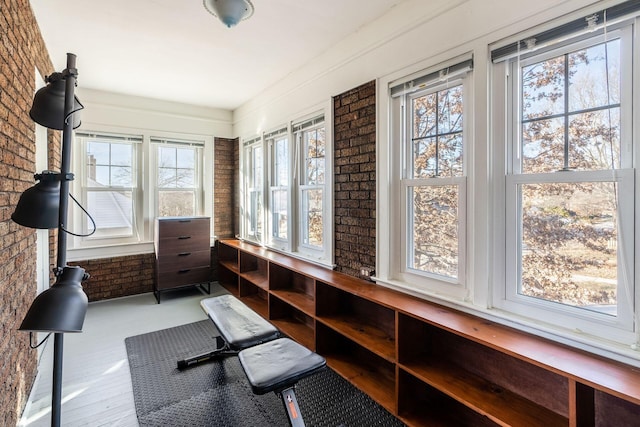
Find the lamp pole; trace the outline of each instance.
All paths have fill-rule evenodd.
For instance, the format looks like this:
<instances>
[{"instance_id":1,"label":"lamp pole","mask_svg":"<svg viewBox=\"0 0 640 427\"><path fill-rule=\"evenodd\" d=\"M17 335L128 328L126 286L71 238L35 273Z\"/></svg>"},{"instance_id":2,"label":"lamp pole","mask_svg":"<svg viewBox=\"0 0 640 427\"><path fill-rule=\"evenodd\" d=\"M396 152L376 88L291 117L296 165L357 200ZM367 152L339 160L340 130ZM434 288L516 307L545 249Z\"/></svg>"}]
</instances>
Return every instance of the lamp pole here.
<instances>
[{"instance_id":1,"label":"lamp pole","mask_svg":"<svg viewBox=\"0 0 640 427\"><path fill-rule=\"evenodd\" d=\"M69 181L73 179L70 169L73 125L72 115L74 110L74 94L77 76L76 61L76 55L67 52L67 67L63 72L65 84L64 122L63 126L61 156L59 215L57 243L57 259L55 275L59 276L66 265L67 235L63 228L66 228L69 194ZM57 331L54 335L53 376L51 427L59 427L61 420L62 388L63 353L63 340L64 334Z\"/></svg>"}]
</instances>

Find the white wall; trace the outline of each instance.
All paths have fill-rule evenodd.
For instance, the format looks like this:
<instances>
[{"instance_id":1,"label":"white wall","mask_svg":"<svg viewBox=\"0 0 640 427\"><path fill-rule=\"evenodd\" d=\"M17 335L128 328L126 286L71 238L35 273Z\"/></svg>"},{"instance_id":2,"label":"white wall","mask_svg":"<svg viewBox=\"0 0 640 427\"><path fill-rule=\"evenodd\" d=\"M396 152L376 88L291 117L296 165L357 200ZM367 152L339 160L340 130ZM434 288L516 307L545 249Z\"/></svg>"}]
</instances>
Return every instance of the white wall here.
<instances>
[{"instance_id":1,"label":"white wall","mask_svg":"<svg viewBox=\"0 0 640 427\"><path fill-rule=\"evenodd\" d=\"M222 137L232 137L232 112L228 110L208 108L152 99L86 89L79 87L76 93L85 108L81 113L82 124L79 130L109 130L113 132L117 128L144 129L164 132Z\"/></svg>"},{"instance_id":2,"label":"white wall","mask_svg":"<svg viewBox=\"0 0 640 427\"><path fill-rule=\"evenodd\" d=\"M264 90L261 94L234 111L234 135L242 137L252 136L263 130L272 128L319 107L333 96L372 80L377 79L420 62L431 59L433 64L452 58L461 53L474 51L476 58L489 55L487 45L514 34L597 2L588 0L406 0L376 21L366 26L325 53L286 77L277 84Z\"/></svg>"}]
</instances>

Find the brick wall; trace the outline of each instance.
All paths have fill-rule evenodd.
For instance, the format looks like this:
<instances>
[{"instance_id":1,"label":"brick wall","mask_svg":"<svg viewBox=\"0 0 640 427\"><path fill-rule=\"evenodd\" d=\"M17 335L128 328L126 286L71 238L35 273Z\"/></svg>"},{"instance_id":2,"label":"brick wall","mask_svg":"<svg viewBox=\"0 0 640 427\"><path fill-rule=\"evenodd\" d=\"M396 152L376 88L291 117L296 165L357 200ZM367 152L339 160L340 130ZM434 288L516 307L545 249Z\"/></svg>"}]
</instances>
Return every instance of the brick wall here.
<instances>
[{"instance_id":1,"label":"brick wall","mask_svg":"<svg viewBox=\"0 0 640 427\"><path fill-rule=\"evenodd\" d=\"M90 274L90 278L83 283L83 288L90 301L95 301L144 293L153 291L155 268L155 257L154 253L136 255L71 262L68 265L80 265L86 272Z\"/></svg>"},{"instance_id":2,"label":"brick wall","mask_svg":"<svg viewBox=\"0 0 640 427\"><path fill-rule=\"evenodd\" d=\"M335 262L338 271L355 276L360 276L360 269L364 267L372 270L375 266L376 252L376 172L376 127L375 80L334 97L334 168Z\"/></svg>"},{"instance_id":3,"label":"brick wall","mask_svg":"<svg viewBox=\"0 0 640 427\"><path fill-rule=\"evenodd\" d=\"M50 74L54 70L32 12L28 0L0 0L0 95L0 258L0 425L7 426L16 425L26 402L36 374L37 351L29 348L29 333L16 331L36 295L36 234L34 230L19 226L10 219L21 193L34 184L35 162L35 126L28 114L35 89L34 73L37 68L42 75ZM52 166L59 162L59 136L50 133L50 153Z\"/></svg>"},{"instance_id":4,"label":"brick wall","mask_svg":"<svg viewBox=\"0 0 640 427\"><path fill-rule=\"evenodd\" d=\"M213 185L214 207L214 234L220 238L224 238L233 237L236 233L236 197L236 188L238 185L238 153L237 149L238 143L238 139L215 138L214 145L214 180Z\"/></svg>"}]
</instances>

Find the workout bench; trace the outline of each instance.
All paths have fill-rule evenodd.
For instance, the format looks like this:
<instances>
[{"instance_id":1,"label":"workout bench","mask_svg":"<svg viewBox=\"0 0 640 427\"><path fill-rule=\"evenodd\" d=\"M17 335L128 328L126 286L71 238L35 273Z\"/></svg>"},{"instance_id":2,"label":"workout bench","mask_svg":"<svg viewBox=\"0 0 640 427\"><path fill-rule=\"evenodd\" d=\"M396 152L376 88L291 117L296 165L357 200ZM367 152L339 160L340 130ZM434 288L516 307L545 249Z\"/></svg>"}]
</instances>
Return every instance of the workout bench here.
<instances>
[{"instance_id":1,"label":"workout bench","mask_svg":"<svg viewBox=\"0 0 640 427\"><path fill-rule=\"evenodd\" d=\"M304 423L297 401L294 390L297 381L324 368L327 363L324 358L288 338L280 337L280 332L270 323L256 313L239 300L231 295L223 295L202 300L200 305L221 334L216 339L216 350L178 361L178 369L184 369L200 362L223 356L238 355L239 360L254 393L260 395L273 391L281 397L292 427L304 427Z\"/></svg>"}]
</instances>

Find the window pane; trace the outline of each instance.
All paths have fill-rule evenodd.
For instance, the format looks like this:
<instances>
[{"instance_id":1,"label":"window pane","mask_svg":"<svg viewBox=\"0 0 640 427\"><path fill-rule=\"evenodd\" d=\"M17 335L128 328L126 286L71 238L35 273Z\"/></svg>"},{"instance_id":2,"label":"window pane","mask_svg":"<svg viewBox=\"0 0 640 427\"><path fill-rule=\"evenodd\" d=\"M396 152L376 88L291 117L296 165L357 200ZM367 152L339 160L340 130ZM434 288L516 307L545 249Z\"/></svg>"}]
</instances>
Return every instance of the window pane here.
<instances>
[{"instance_id":1,"label":"window pane","mask_svg":"<svg viewBox=\"0 0 640 427\"><path fill-rule=\"evenodd\" d=\"M570 166L577 169L586 170L620 169L620 107L572 115L569 120L570 156Z\"/></svg>"},{"instance_id":2,"label":"window pane","mask_svg":"<svg viewBox=\"0 0 640 427\"><path fill-rule=\"evenodd\" d=\"M419 97L413 100L413 139L436 135L436 124L437 117L436 114L436 107L437 93L432 93L427 95Z\"/></svg>"},{"instance_id":3,"label":"window pane","mask_svg":"<svg viewBox=\"0 0 640 427\"><path fill-rule=\"evenodd\" d=\"M195 209L195 195L193 191L168 191L164 190L158 192L158 208L159 216L192 216L196 214Z\"/></svg>"},{"instance_id":4,"label":"window pane","mask_svg":"<svg viewBox=\"0 0 640 427\"><path fill-rule=\"evenodd\" d=\"M195 150L191 148L179 148L176 152L176 167L178 168L195 169Z\"/></svg>"},{"instance_id":5,"label":"window pane","mask_svg":"<svg viewBox=\"0 0 640 427\"><path fill-rule=\"evenodd\" d=\"M446 186L432 186L412 187L408 189L408 200L410 200L410 233L412 237L407 261L409 268L453 278L458 278L458 186L454 185Z\"/></svg>"},{"instance_id":6,"label":"window pane","mask_svg":"<svg viewBox=\"0 0 640 427\"><path fill-rule=\"evenodd\" d=\"M263 152L262 147L254 147L253 150L253 186L259 188L257 187L262 187L263 177Z\"/></svg>"},{"instance_id":7,"label":"window pane","mask_svg":"<svg viewBox=\"0 0 640 427\"><path fill-rule=\"evenodd\" d=\"M528 120L536 118L559 114L564 112L564 100L565 64L564 55L554 58L536 63L522 68L522 114L523 120Z\"/></svg>"},{"instance_id":8,"label":"window pane","mask_svg":"<svg viewBox=\"0 0 640 427\"><path fill-rule=\"evenodd\" d=\"M462 86L460 85L449 89L438 92L438 134L443 134L462 131L463 120L462 111Z\"/></svg>"},{"instance_id":9,"label":"window pane","mask_svg":"<svg viewBox=\"0 0 640 427\"><path fill-rule=\"evenodd\" d=\"M309 185L319 185L324 184L325 176L324 166L325 166L324 158L325 152L324 129L322 128L305 132L304 136L305 142L305 162L306 174L304 178L304 184Z\"/></svg>"},{"instance_id":10,"label":"window pane","mask_svg":"<svg viewBox=\"0 0 640 427\"><path fill-rule=\"evenodd\" d=\"M425 178L434 176L436 173L436 144L437 138L426 138L414 141L413 150L414 161L413 162L414 178Z\"/></svg>"},{"instance_id":11,"label":"window pane","mask_svg":"<svg viewBox=\"0 0 640 427\"><path fill-rule=\"evenodd\" d=\"M176 168L176 149L173 147L158 146L159 162L159 166L166 168Z\"/></svg>"},{"instance_id":12,"label":"window pane","mask_svg":"<svg viewBox=\"0 0 640 427\"><path fill-rule=\"evenodd\" d=\"M569 108L570 112L605 106L620 102L620 39L587 48L568 55L569 71Z\"/></svg>"},{"instance_id":13,"label":"window pane","mask_svg":"<svg viewBox=\"0 0 640 427\"><path fill-rule=\"evenodd\" d=\"M249 223L250 229L249 234L254 236L259 239L262 235L262 192L258 191L252 190L249 195L250 199L250 209L249 216L250 214Z\"/></svg>"},{"instance_id":14,"label":"window pane","mask_svg":"<svg viewBox=\"0 0 640 427\"><path fill-rule=\"evenodd\" d=\"M617 198L616 183L595 183L554 183L521 185L521 227L522 231L521 252L521 277L519 293L524 295L613 315L617 314Z\"/></svg>"},{"instance_id":15,"label":"window pane","mask_svg":"<svg viewBox=\"0 0 640 427\"><path fill-rule=\"evenodd\" d=\"M117 144L113 143L115 144L111 144L111 164L118 166L132 166L132 146L123 144Z\"/></svg>"},{"instance_id":16,"label":"window pane","mask_svg":"<svg viewBox=\"0 0 640 427\"><path fill-rule=\"evenodd\" d=\"M523 124L522 143L522 173L531 173L554 172L563 169L564 165L564 120L561 118L538 120Z\"/></svg>"},{"instance_id":17,"label":"window pane","mask_svg":"<svg viewBox=\"0 0 640 427\"><path fill-rule=\"evenodd\" d=\"M280 139L275 142L275 159L274 171L275 169L273 186L288 186L288 141L285 137L285 139Z\"/></svg>"},{"instance_id":18,"label":"window pane","mask_svg":"<svg viewBox=\"0 0 640 427\"><path fill-rule=\"evenodd\" d=\"M111 186L132 187L132 168L124 166L115 166L111 168Z\"/></svg>"},{"instance_id":19,"label":"window pane","mask_svg":"<svg viewBox=\"0 0 640 427\"><path fill-rule=\"evenodd\" d=\"M463 138L461 133L456 133L439 138L439 160L440 176L463 176L462 151Z\"/></svg>"},{"instance_id":20,"label":"window pane","mask_svg":"<svg viewBox=\"0 0 640 427\"><path fill-rule=\"evenodd\" d=\"M107 165L111 162L109 161L110 155L109 151L110 143L93 142L87 142L87 156L89 165L93 164L100 165Z\"/></svg>"},{"instance_id":21,"label":"window pane","mask_svg":"<svg viewBox=\"0 0 640 427\"><path fill-rule=\"evenodd\" d=\"M272 229L273 237L287 240L288 203L288 190L273 190L272 193L272 224Z\"/></svg>"},{"instance_id":22,"label":"window pane","mask_svg":"<svg viewBox=\"0 0 640 427\"><path fill-rule=\"evenodd\" d=\"M413 125L412 148L413 172L408 174L414 178L424 178L442 176L463 176L462 154L463 146L463 88L461 84L453 87L422 96L413 99L412 121Z\"/></svg>"},{"instance_id":23,"label":"window pane","mask_svg":"<svg viewBox=\"0 0 640 427\"><path fill-rule=\"evenodd\" d=\"M91 186L110 186L110 166L94 166L93 168L89 168L88 176L89 180L88 185Z\"/></svg>"},{"instance_id":24,"label":"window pane","mask_svg":"<svg viewBox=\"0 0 640 427\"><path fill-rule=\"evenodd\" d=\"M319 189L314 189L312 190L303 190L302 194L303 198L303 243L309 245L321 247L323 240L323 224L322 220L323 196L323 190Z\"/></svg>"},{"instance_id":25,"label":"window pane","mask_svg":"<svg viewBox=\"0 0 640 427\"><path fill-rule=\"evenodd\" d=\"M195 187L195 171L192 169L183 169L179 168L175 170L176 176L176 185L175 183L176 188L191 188Z\"/></svg>"},{"instance_id":26,"label":"window pane","mask_svg":"<svg viewBox=\"0 0 640 427\"><path fill-rule=\"evenodd\" d=\"M176 169L171 168L167 168L161 167L158 171L158 187L169 188L176 186Z\"/></svg>"},{"instance_id":27,"label":"window pane","mask_svg":"<svg viewBox=\"0 0 640 427\"><path fill-rule=\"evenodd\" d=\"M91 238L130 236L133 232L133 204L131 191L88 191L87 196L87 210L93 218L96 224L96 232Z\"/></svg>"}]
</instances>

